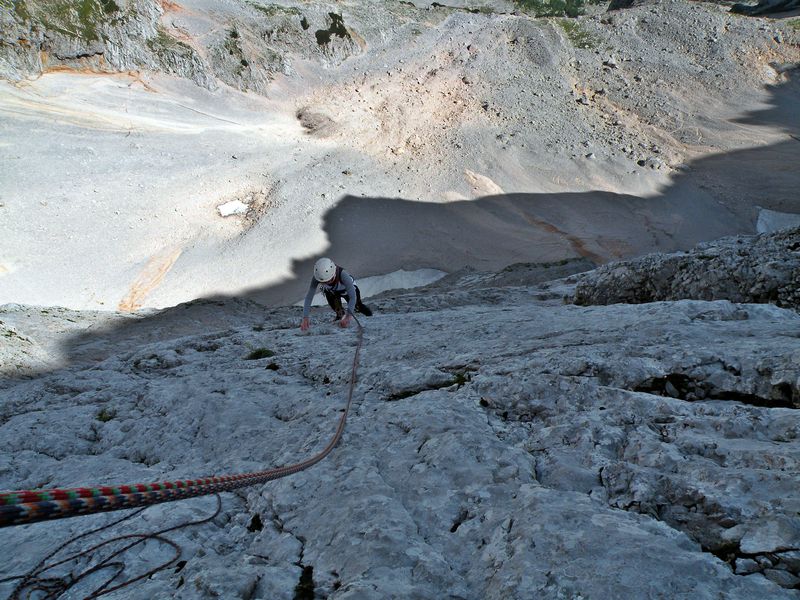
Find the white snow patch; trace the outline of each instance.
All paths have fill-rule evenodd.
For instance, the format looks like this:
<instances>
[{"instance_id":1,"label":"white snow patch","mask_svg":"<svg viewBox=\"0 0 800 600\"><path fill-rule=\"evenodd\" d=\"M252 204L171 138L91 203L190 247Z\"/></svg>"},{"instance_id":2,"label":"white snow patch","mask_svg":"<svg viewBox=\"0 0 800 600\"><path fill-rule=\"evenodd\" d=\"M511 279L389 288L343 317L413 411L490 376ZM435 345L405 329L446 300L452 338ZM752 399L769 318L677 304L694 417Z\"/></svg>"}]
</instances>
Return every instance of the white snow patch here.
<instances>
[{"instance_id":1,"label":"white snow patch","mask_svg":"<svg viewBox=\"0 0 800 600\"><path fill-rule=\"evenodd\" d=\"M244 214L249 210L249 205L237 200L233 200L218 206L217 209L222 217L226 217L239 214Z\"/></svg>"},{"instance_id":2,"label":"white snow patch","mask_svg":"<svg viewBox=\"0 0 800 600\"><path fill-rule=\"evenodd\" d=\"M411 289L430 284L444 277L448 273L436 269L426 268L412 271L399 270L388 274L356 279L356 284L360 289L362 298L367 298L387 290L398 289ZM312 302L312 306L328 305L323 294L317 293ZM300 300L296 305L301 307L304 300Z\"/></svg>"},{"instance_id":3,"label":"white snow patch","mask_svg":"<svg viewBox=\"0 0 800 600\"><path fill-rule=\"evenodd\" d=\"M775 211L764 209L760 209L756 227L759 234L772 232L783 229L800 226L800 214Z\"/></svg>"},{"instance_id":4,"label":"white snow patch","mask_svg":"<svg viewBox=\"0 0 800 600\"><path fill-rule=\"evenodd\" d=\"M444 277L448 273L437 269L426 268L412 271L399 270L388 274L358 279L356 282L361 292L363 298L370 297L387 290L396 289L410 289L430 284Z\"/></svg>"}]
</instances>

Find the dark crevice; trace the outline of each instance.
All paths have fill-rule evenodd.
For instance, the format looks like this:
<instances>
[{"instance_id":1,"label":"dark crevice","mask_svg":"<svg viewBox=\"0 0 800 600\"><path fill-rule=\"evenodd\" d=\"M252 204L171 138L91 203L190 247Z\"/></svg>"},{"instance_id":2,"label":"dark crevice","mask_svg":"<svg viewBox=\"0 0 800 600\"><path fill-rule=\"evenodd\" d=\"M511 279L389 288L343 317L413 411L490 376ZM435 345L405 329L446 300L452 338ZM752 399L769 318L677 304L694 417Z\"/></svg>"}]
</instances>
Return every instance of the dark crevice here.
<instances>
[{"instance_id":1,"label":"dark crevice","mask_svg":"<svg viewBox=\"0 0 800 600\"><path fill-rule=\"evenodd\" d=\"M450 533L455 533L463 522L464 522L470 518L467 510L462 508L450 529Z\"/></svg>"},{"instance_id":2,"label":"dark crevice","mask_svg":"<svg viewBox=\"0 0 800 600\"><path fill-rule=\"evenodd\" d=\"M734 574L745 576L770 570L785 571L795 577L800 577L800 573L789 565L789 561L785 561L781 554L785 552L794 552L794 548L787 548L778 552L746 553L742 551L738 540L724 540L715 535L709 535L714 527L729 529L737 525L737 521L729 517L715 519L703 510L703 503L684 502L682 505L692 514L705 514L706 529L699 529L670 515L670 508L678 504L674 500L667 504L633 501L623 504L613 504L609 498L609 508L645 515L674 529L683 533L700 546L703 552L711 554L727 564ZM749 559L756 563L749 568L737 570L737 561ZM800 589L800 585L786 585L773 581L777 585L790 589ZM602 485L608 488L601 468L600 477ZM714 510L714 506L706 506L706 510Z\"/></svg>"},{"instance_id":3,"label":"dark crevice","mask_svg":"<svg viewBox=\"0 0 800 600\"><path fill-rule=\"evenodd\" d=\"M458 371L453 374L453 379L437 384L433 384L401 391L391 395L384 400L389 401L395 401L407 398L421 393L427 391L437 390L450 387L456 385L458 390L462 386L471 381L471 377L467 371Z\"/></svg>"},{"instance_id":4,"label":"dark crevice","mask_svg":"<svg viewBox=\"0 0 800 600\"><path fill-rule=\"evenodd\" d=\"M631 391L653 394L692 402L706 400L725 400L734 401L753 406L769 408L800 408L800 390L794 389L791 384L784 382L772 385L770 396L766 397L750 393L733 390L719 390L707 382L696 379L681 373L670 373L662 377L650 378L634 386Z\"/></svg>"},{"instance_id":5,"label":"dark crevice","mask_svg":"<svg viewBox=\"0 0 800 600\"><path fill-rule=\"evenodd\" d=\"M800 575L797 571L789 568L786 564L782 564L780 553L774 553L768 552L752 554L742 552L739 543L734 541L712 548L701 545L701 549L705 552L712 554L725 563L730 567L733 573L742 576L747 576L757 573L762 573L766 570L772 569L780 571L784 571L796 577ZM737 560L750 560L758 565L751 568L744 569L737 572L736 567ZM800 584L788 586L778 583L775 584L790 589L800 589Z\"/></svg>"},{"instance_id":6,"label":"dark crevice","mask_svg":"<svg viewBox=\"0 0 800 600\"><path fill-rule=\"evenodd\" d=\"M255 513L252 518L250 522L247 527L248 531L252 532L261 531L263 530L263 523L259 513Z\"/></svg>"},{"instance_id":7,"label":"dark crevice","mask_svg":"<svg viewBox=\"0 0 800 600\"><path fill-rule=\"evenodd\" d=\"M301 565L302 569L298 584L295 587L293 600L314 600L315 596L314 591L315 586L313 578L313 567L308 565Z\"/></svg>"},{"instance_id":8,"label":"dark crevice","mask_svg":"<svg viewBox=\"0 0 800 600\"><path fill-rule=\"evenodd\" d=\"M702 550L715 556L722 561L726 563L734 570L735 566L735 562L737 558L745 558L747 555L742 554L738 542L733 541L726 544L722 544L714 548L703 545L700 546Z\"/></svg>"}]
</instances>

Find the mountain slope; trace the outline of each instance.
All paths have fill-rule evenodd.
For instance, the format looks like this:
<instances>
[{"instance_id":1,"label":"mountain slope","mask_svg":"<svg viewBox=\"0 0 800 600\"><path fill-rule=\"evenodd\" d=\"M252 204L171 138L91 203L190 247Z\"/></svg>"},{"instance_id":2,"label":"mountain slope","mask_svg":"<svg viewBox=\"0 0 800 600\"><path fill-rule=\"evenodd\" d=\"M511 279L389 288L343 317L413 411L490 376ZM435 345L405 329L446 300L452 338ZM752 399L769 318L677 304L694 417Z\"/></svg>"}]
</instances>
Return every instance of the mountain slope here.
<instances>
[{"instance_id":1,"label":"mountain slope","mask_svg":"<svg viewBox=\"0 0 800 600\"><path fill-rule=\"evenodd\" d=\"M651 251L672 251L720 236L754 232L761 209L798 214L798 73L800 34L791 19L742 18L720 5L675 0L569 19L532 17L503 2L481 2L478 10L382 1L272 3L139 0L121 4L98 23L80 23L80 13L66 11L62 21L45 23L36 2L26 1L28 19L6 10L0 52L0 115L5 143L0 148L4 169L0 184L0 301L106 310L172 306L199 297L253 291L255 298L286 305L301 298L307 262L324 253L334 253L361 277L418 269L497 269L516 262L550 262L582 256L598 263ZM373 215L432 214L433 235L425 231L426 252L420 251L420 221L394 225L384 254L372 236ZM465 229L484 240L502 240L493 255L472 253L460 234ZM96 17L113 4L85 0ZM22 55L28 67L10 67ZM349 224L348 237L336 237Z\"/></svg>"},{"instance_id":2,"label":"mountain slope","mask_svg":"<svg viewBox=\"0 0 800 600\"><path fill-rule=\"evenodd\" d=\"M499 274L463 273L420 292L388 292L373 302L377 315L367 319L354 407L342 442L324 462L297 475L223 497L223 513L211 523L169 534L183 549L182 568L167 570L118 594L126 598L206 597L295 598L301 589L327 598L561 598L566 597L797 598L799 533L796 488L800 469L797 364L798 312L767 304L734 304L726 300L678 300L631 305L578 306L564 302L584 274L548 283L531 283L541 273L520 267ZM355 337L330 323L327 310L315 311L311 334L300 334L297 308L265 311L253 304L200 303L179 307L64 342L74 352L74 364L27 379L8 380L0 393L2 411L0 488L18 488L161 480L246 471L295 462L321 449L331 436L344 401ZM25 548L7 560L4 575L21 573L62 539L108 521L112 516L92 516L4 530L9 547ZM197 499L152 507L123 531L158 528L213 512L213 500ZM152 543L125 556L131 574L155 565L163 555ZM754 241L743 238L738 245L744 265ZM272 349L272 357L248 360L251 350ZM187 332L203 323L203 334Z\"/></svg>"}]
</instances>

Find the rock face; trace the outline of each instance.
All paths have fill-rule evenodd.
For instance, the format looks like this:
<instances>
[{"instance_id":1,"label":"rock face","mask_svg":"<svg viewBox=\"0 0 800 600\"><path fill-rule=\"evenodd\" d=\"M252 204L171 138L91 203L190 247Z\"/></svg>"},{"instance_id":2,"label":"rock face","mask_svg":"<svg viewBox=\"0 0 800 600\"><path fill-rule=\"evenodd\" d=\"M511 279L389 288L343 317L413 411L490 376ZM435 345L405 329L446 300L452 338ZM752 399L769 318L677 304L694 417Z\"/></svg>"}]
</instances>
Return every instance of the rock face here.
<instances>
[{"instance_id":1,"label":"rock face","mask_svg":"<svg viewBox=\"0 0 800 600\"><path fill-rule=\"evenodd\" d=\"M108 72L146 70L166 73L191 80L205 88L214 89L222 82L236 88L264 93L277 73L292 73L292 59L312 58L323 63L336 64L361 51L358 35L346 25L341 14L325 11L325 5L300 8L290 5L247 3L225 7L224 14L201 14L176 3L151 0L85 0L75 4L58 3L54 6L37 0L21 0L0 15L0 77L15 80L56 68ZM311 31L313 23L320 28Z\"/></svg>"},{"instance_id":2,"label":"rock face","mask_svg":"<svg viewBox=\"0 0 800 600\"><path fill-rule=\"evenodd\" d=\"M297 475L222 497L222 513L211 522L167 534L183 550L178 565L111 595L120 598L443 598L606 598L797 599L796 581L800 570L800 500L798 496L800 413L790 405L757 401L777 385L797 390L799 314L773 305L694 300L590 306L563 304L581 275L541 285L541 268L517 267L495 275L468 272L420 292L391 292L370 300L376 314L367 320L352 413L343 440L327 460ZM297 307L264 311L251 303L198 303L103 325L90 315L91 328L61 340L73 364L21 379L7 378L0 388L0 489L180 479L205 474L237 473L296 462L321 449L331 436L344 402L352 358L354 334L330 324L327 308L314 312L311 334L300 334ZM115 519L117 515L97 515L3 530L6 547L22 549L9 555L0 577L25 572L64 539ZM101 535L160 529L212 513L212 498L159 505ZM13 320L16 334L35 342L50 315L13 306L0 312L0 320ZM126 552L127 573L142 572L164 560L155 543ZM680 374L694 382L695 396L682 395ZM273 356L248 361L251 352L272 349Z\"/></svg>"},{"instance_id":3,"label":"rock face","mask_svg":"<svg viewBox=\"0 0 800 600\"><path fill-rule=\"evenodd\" d=\"M719 205L731 208L723 233L753 230L753 189L780 180L761 203L775 213L797 210L795 167L794 75L772 64L796 62L798 33L788 24L734 18L715 4L662 2L574 21L532 19L506 3L453 1L455 8L421 2L248 2L83 0L64 4L19 2L0 14L0 75L16 80L54 68L106 71L141 69L171 73L206 86L276 94L273 102L241 93L232 114L184 81L129 92L136 75L104 88L125 117L105 134L77 120L52 141L52 115L69 115L69 94L39 107L40 86L3 85L5 115L21 110L25 119L2 122L15 133L12 160L48 151L63 171L43 181L41 165L19 160L14 188L3 194L3 287L36 299L62 284L109 288L95 268L76 275L77 256L117 273L132 253L137 267L124 282L134 308L183 255L188 266L171 283L182 295L226 271L242 272L248 283L274 252L289 264L309 255L312 224L327 216L329 240L357 238L362 247L336 249L372 262L395 239L417 236L407 246L424 247L426 237L444 241L441 252L475 263L482 245L501 246L521 220L542 233L551 254L536 259L509 249L508 261L548 261L492 273L461 271L419 292L390 291L372 300L346 434L330 457L306 472L223 497L219 516L166 534L183 552L170 567L110 595L117 598L550 599L582 598L797 599L800 576L800 407L797 230L749 239L730 239L678 255L656 255L578 276L593 261L634 254L633 235L668 250L689 224L712 238ZM204 300L160 311L127 315L13 305L0 308L0 490L159 481L240 473L299 462L326 446L340 417L352 365L354 333L331 324L328 309L315 310L310 334L299 332L299 308L269 308L242 300ZM95 515L5 529L0 595L11 595L16 579L68 538L116 521L119 515ZM402 196L449 201L437 219L420 219L396 238L365 239L333 206L344 193L370 197L352 212L379 214L395 228L411 203L381 201ZM235 202L277 209L257 226L245 221L229 243L204 246L191 235L162 248L192 216ZM163 530L213 514L212 498L159 505L80 542L83 549L114 535ZM213 188L242 177L249 156L249 171L276 183L204 196L177 211L148 180L188 163L177 197L190 200L197 181ZM121 555L127 579L160 564L168 548L151 539ZM639 196L631 180L673 170L678 184L662 198ZM752 147L755 139L760 154L709 159L684 168L690 154ZM153 203L164 225L118 214L141 198ZM44 212L63 173L81 173L53 213ZM493 223L493 236L436 227L443 216L451 223ZM590 226L621 222L630 214L648 225L607 236ZM42 231L69 232L74 224L76 242L45 251ZM94 156L129 156L137 149L143 160L126 159L127 182L118 164L94 166ZM86 598L106 582L105 571L81 582L71 595ZM102 262L82 237L94 227L108 239ZM128 119L148 95L167 99L150 107L139 130ZM86 567L69 563L41 576L63 578ZM209 130L213 120L223 133L176 138L173 131ZM521 188L554 192L549 197L501 197ZM179 103L194 117L153 119ZM517 208L541 203L553 220ZM783 127L766 142L759 121ZM85 106L104 89L94 77ZM750 164L776 166L754 179ZM284 146L249 145L259 138L281 140ZM143 254L130 239L147 237Z\"/></svg>"},{"instance_id":4,"label":"rock face","mask_svg":"<svg viewBox=\"0 0 800 600\"><path fill-rule=\"evenodd\" d=\"M161 71L192 80L206 87L216 86L196 51L189 45L167 34L159 21L163 11L161 3L154 0L128 0L117 3L112 0L83 0L77 3L45 3L38 0L21 0L13 3L13 10L3 12L0 18L3 51L0 55L0 77L16 80L54 68L67 68L76 70L113 72L146 69Z\"/></svg>"},{"instance_id":5,"label":"rock face","mask_svg":"<svg viewBox=\"0 0 800 600\"><path fill-rule=\"evenodd\" d=\"M739 3L733 5L731 11L737 13L751 15L761 15L788 11L800 8L800 0L760 0L756 5Z\"/></svg>"},{"instance_id":6,"label":"rock face","mask_svg":"<svg viewBox=\"0 0 800 600\"><path fill-rule=\"evenodd\" d=\"M701 245L689 252L676 254L653 254L632 260L607 264L577 284L574 302L579 305L650 302L686 298L709 300L725 298L735 302L761 303L768 302L796 309L800 308L800 227L754 237L736 237Z\"/></svg>"}]
</instances>

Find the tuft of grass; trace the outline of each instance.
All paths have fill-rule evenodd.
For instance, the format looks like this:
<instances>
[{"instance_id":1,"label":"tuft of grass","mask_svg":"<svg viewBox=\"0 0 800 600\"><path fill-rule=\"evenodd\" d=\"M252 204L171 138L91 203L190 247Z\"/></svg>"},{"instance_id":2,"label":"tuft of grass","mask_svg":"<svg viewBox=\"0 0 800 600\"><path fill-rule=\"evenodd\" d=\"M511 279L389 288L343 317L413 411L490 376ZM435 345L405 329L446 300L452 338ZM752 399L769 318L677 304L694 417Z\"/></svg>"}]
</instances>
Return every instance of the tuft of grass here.
<instances>
[{"instance_id":1,"label":"tuft of grass","mask_svg":"<svg viewBox=\"0 0 800 600\"><path fill-rule=\"evenodd\" d=\"M28 10L26 4L25 0L14 0L12 3L15 14L23 21L27 21L31 19L31 15ZM7 2L3 0L2 5L7 9Z\"/></svg>"},{"instance_id":2,"label":"tuft of grass","mask_svg":"<svg viewBox=\"0 0 800 600\"><path fill-rule=\"evenodd\" d=\"M451 11L461 11L473 14L496 14L499 12L491 7L483 6L474 8L468 7L451 6L447 4L442 4L438 2L432 2L430 6L432 8L444 9ZM407 4L415 8L417 7L411 2L401 2L401 4Z\"/></svg>"},{"instance_id":3,"label":"tuft of grass","mask_svg":"<svg viewBox=\"0 0 800 600\"><path fill-rule=\"evenodd\" d=\"M456 385L458 390L462 386L471 381L471 376L468 371L458 371L453 374L453 380L447 385Z\"/></svg>"},{"instance_id":4,"label":"tuft of grass","mask_svg":"<svg viewBox=\"0 0 800 600\"><path fill-rule=\"evenodd\" d=\"M105 423L113 419L117 416L115 410L110 410L103 407L96 415L96 419L101 422Z\"/></svg>"},{"instance_id":5,"label":"tuft of grass","mask_svg":"<svg viewBox=\"0 0 800 600\"><path fill-rule=\"evenodd\" d=\"M587 49L596 49L602 41L584 29L580 23L569 19L559 19L558 22L570 41L576 48Z\"/></svg>"},{"instance_id":6,"label":"tuft of grass","mask_svg":"<svg viewBox=\"0 0 800 600\"><path fill-rule=\"evenodd\" d=\"M467 383L471 382L471 372L476 369L467 365L464 369L444 369L452 374L452 379L436 384L406 390L398 392L388 397L386 401L395 401L405 399L416 395L426 391L436 390L450 387L455 385L457 390Z\"/></svg>"},{"instance_id":7,"label":"tuft of grass","mask_svg":"<svg viewBox=\"0 0 800 600\"><path fill-rule=\"evenodd\" d=\"M789 28L797 32L800 32L800 18L796 19L791 19L787 21L787 24Z\"/></svg>"},{"instance_id":8,"label":"tuft of grass","mask_svg":"<svg viewBox=\"0 0 800 600\"><path fill-rule=\"evenodd\" d=\"M301 16L301 10L295 7L287 7L275 4L268 4L264 5L254 1L250 1L249 4L254 8L268 17L285 16Z\"/></svg>"},{"instance_id":9,"label":"tuft of grass","mask_svg":"<svg viewBox=\"0 0 800 600\"><path fill-rule=\"evenodd\" d=\"M257 348L248 354L245 358L245 360L256 360L264 358L269 358L275 356L275 352L267 348Z\"/></svg>"},{"instance_id":10,"label":"tuft of grass","mask_svg":"<svg viewBox=\"0 0 800 600\"><path fill-rule=\"evenodd\" d=\"M147 47L156 54L161 57L169 56L176 54L183 56L191 56L194 52L192 48L183 42L171 36L159 24L155 38L149 38L146 42ZM183 308L190 308L189 303Z\"/></svg>"},{"instance_id":11,"label":"tuft of grass","mask_svg":"<svg viewBox=\"0 0 800 600\"><path fill-rule=\"evenodd\" d=\"M537 17L555 17L559 16L576 17L584 13L584 8L586 4L599 4L604 0L515 0L522 10L527 13Z\"/></svg>"}]
</instances>

